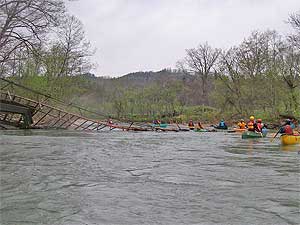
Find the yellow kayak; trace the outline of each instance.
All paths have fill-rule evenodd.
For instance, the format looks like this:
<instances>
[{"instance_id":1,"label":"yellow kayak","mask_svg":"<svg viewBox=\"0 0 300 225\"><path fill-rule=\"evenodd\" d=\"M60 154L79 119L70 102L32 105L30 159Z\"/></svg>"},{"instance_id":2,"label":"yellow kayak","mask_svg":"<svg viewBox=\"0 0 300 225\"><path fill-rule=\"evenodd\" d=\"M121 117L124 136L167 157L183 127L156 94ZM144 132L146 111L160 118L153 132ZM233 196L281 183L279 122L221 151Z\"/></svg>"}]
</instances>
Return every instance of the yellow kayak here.
<instances>
[{"instance_id":1,"label":"yellow kayak","mask_svg":"<svg viewBox=\"0 0 300 225\"><path fill-rule=\"evenodd\" d=\"M300 135L283 135L279 138L281 139L281 144L284 145L289 145L300 144Z\"/></svg>"}]
</instances>

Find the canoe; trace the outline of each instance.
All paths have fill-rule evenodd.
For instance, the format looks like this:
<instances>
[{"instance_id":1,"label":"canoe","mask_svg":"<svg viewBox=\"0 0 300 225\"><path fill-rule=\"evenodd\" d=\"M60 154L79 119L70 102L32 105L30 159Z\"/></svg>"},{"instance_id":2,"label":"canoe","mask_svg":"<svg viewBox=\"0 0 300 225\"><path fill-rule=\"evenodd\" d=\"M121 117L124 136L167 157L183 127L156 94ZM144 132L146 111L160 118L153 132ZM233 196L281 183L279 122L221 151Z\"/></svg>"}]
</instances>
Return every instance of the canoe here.
<instances>
[{"instance_id":1,"label":"canoe","mask_svg":"<svg viewBox=\"0 0 300 225\"><path fill-rule=\"evenodd\" d=\"M244 132L248 129L233 128L235 129L229 130L228 129L228 133L233 133L237 132L238 133Z\"/></svg>"},{"instance_id":2,"label":"canoe","mask_svg":"<svg viewBox=\"0 0 300 225\"><path fill-rule=\"evenodd\" d=\"M206 129L196 129L193 131L198 132L210 132Z\"/></svg>"},{"instance_id":3,"label":"canoe","mask_svg":"<svg viewBox=\"0 0 300 225\"><path fill-rule=\"evenodd\" d=\"M226 127L214 126L213 126L215 129L226 130L228 129L227 125Z\"/></svg>"},{"instance_id":4,"label":"canoe","mask_svg":"<svg viewBox=\"0 0 300 225\"><path fill-rule=\"evenodd\" d=\"M259 138L266 137L267 132L266 134L266 132L262 133L259 133L251 131L246 131L242 133L242 139L255 138Z\"/></svg>"},{"instance_id":5,"label":"canoe","mask_svg":"<svg viewBox=\"0 0 300 225\"><path fill-rule=\"evenodd\" d=\"M283 145L289 145L300 144L300 135L287 135L285 134L280 137L281 143Z\"/></svg>"},{"instance_id":6,"label":"canoe","mask_svg":"<svg viewBox=\"0 0 300 225\"><path fill-rule=\"evenodd\" d=\"M167 124L153 124L150 126L155 127L165 128L169 125Z\"/></svg>"},{"instance_id":7,"label":"canoe","mask_svg":"<svg viewBox=\"0 0 300 225\"><path fill-rule=\"evenodd\" d=\"M238 128L234 128L233 130L236 132L243 132L247 130L245 127L244 129Z\"/></svg>"}]
</instances>

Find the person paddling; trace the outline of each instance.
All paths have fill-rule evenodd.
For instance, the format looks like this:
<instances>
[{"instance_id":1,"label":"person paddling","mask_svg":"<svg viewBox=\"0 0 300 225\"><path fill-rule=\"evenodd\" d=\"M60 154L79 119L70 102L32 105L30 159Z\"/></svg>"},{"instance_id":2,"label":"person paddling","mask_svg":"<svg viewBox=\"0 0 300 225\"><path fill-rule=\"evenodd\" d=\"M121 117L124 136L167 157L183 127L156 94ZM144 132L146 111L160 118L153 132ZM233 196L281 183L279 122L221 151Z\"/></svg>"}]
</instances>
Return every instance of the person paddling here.
<instances>
[{"instance_id":1,"label":"person paddling","mask_svg":"<svg viewBox=\"0 0 300 225\"><path fill-rule=\"evenodd\" d=\"M291 121L290 119L286 119L284 124L280 127L278 131L273 137L271 140L272 143L273 141L277 136L279 133L283 135L294 135L294 133L291 125ZM295 135L297 135L296 133Z\"/></svg>"},{"instance_id":2,"label":"person paddling","mask_svg":"<svg viewBox=\"0 0 300 225\"><path fill-rule=\"evenodd\" d=\"M253 131L254 133L255 129L255 122L254 118L255 120L254 116L250 116L249 120L250 119L251 120L247 123L248 131Z\"/></svg>"},{"instance_id":3,"label":"person paddling","mask_svg":"<svg viewBox=\"0 0 300 225\"><path fill-rule=\"evenodd\" d=\"M204 128L199 120L198 125L198 129L204 129Z\"/></svg>"},{"instance_id":4,"label":"person paddling","mask_svg":"<svg viewBox=\"0 0 300 225\"><path fill-rule=\"evenodd\" d=\"M279 133L284 134L293 135L292 123L290 119L287 119L285 122L285 123L280 129Z\"/></svg>"},{"instance_id":5,"label":"person paddling","mask_svg":"<svg viewBox=\"0 0 300 225\"><path fill-rule=\"evenodd\" d=\"M241 119L239 123L237 124L240 130L241 129L245 129L246 128L246 124L244 120L245 119Z\"/></svg>"},{"instance_id":6,"label":"person paddling","mask_svg":"<svg viewBox=\"0 0 300 225\"><path fill-rule=\"evenodd\" d=\"M194 124L192 120L189 120L188 126L190 130L193 130L194 128Z\"/></svg>"},{"instance_id":7,"label":"person paddling","mask_svg":"<svg viewBox=\"0 0 300 225\"><path fill-rule=\"evenodd\" d=\"M222 119L219 124L217 128L222 129L227 129L227 126L224 120L225 119Z\"/></svg>"},{"instance_id":8,"label":"person paddling","mask_svg":"<svg viewBox=\"0 0 300 225\"><path fill-rule=\"evenodd\" d=\"M264 126L262 122L262 119L258 119L257 121L258 122L254 124L255 130L255 131L260 132L262 132L263 126Z\"/></svg>"},{"instance_id":9,"label":"person paddling","mask_svg":"<svg viewBox=\"0 0 300 225\"><path fill-rule=\"evenodd\" d=\"M262 119L258 119L257 122L254 127L255 127L255 130L260 133L264 136L266 136L268 131L266 124L265 125L262 121Z\"/></svg>"}]
</instances>

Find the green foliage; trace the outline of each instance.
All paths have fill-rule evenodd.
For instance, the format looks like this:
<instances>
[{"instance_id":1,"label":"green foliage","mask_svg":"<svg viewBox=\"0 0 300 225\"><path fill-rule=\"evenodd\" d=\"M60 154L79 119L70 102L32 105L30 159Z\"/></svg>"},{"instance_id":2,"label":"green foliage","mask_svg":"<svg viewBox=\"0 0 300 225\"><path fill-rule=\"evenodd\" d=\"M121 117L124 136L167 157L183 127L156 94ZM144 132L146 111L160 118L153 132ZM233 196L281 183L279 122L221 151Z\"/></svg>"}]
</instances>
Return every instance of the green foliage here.
<instances>
[{"instance_id":1,"label":"green foliage","mask_svg":"<svg viewBox=\"0 0 300 225\"><path fill-rule=\"evenodd\" d=\"M191 119L196 121L207 122L215 122L222 118L229 120L236 120L254 115L266 121L275 120L283 113L300 117L300 44L296 45L288 40L283 40L276 32L268 31L266 32L254 32L238 46L232 48L225 52L216 51L216 57L213 62L214 73L211 69L206 71L207 78L205 82L193 75L188 75L180 70L176 71L164 70L157 72L138 72L119 78L108 79L95 77L90 75L81 73L85 63L80 54L74 54L73 50L66 51L65 44L58 42L47 49L43 48L39 50L39 57L32 56L22 61L14 73L12 79L25 86L66 102L73 102L90 110L99 112L104 115L131 121L151 121L158 118L163 121L176 120L180 122L185 122ZM17 88L17 93L30 98L36 98L36 94ZM78 31L82 31L79 23L72 21L78 25ZM80 35L78 44L83 47L81 42L82 40Z\"/></svg>"},{"instance_id":2,"label":"green foliage","mask_svg":"<svg viewBox=\"0 0 300 225\"><path fill-rule=\"evenodd\" d=\"M267 118L273 118L283 113L294 115L299 112L300 77L299 73L300 51L291 43L287 41L282 41L279 35L275 32L268 31L266 32L253 32L252 35L239 46L231 49L222 56L217 80L215 80L215 88L211 96L216 107L221 109L221 113L234 118L240 115L245 116L259 112Z\"/></svg>"},{"instance_id":3,"label":"green foliage","mask_svg":"<svg viewBox=\"0 0 300 225\"><path fill-rule=\"evenodd\" d=\"M215 108L207 106L201 105L203 106L195 106L185 107L180 115L174 118L176 120L180 122L186 122L190 120L196 121L207 122L215 121L218 117L218 115L219 111Z\"/></svg>"}]
</instances>

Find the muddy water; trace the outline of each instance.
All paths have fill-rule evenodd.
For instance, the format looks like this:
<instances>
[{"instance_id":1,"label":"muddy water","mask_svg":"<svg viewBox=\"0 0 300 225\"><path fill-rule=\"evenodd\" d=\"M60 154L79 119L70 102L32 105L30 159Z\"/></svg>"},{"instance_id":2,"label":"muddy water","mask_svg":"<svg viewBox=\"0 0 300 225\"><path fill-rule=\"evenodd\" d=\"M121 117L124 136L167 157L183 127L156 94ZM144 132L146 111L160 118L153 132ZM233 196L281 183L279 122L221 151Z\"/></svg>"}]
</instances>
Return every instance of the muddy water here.
<instances>
[{"instance_id":1,"label":"muddy water","mask_svg":"<svg viewBox=\"0 0 300 225\"><path fill-rule=\"evenodd\" d=\"M0 225L72 225L125 224L275 224L300 224L300 179L299 146L280 147L278 139L271 143L270 139L244 140L238 134L185 132L179 133L151 133L117 132L87 133L60 131L38 131L0 131Z\"/></svg>"}]
</instances>

